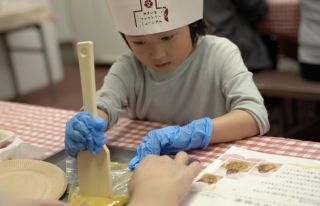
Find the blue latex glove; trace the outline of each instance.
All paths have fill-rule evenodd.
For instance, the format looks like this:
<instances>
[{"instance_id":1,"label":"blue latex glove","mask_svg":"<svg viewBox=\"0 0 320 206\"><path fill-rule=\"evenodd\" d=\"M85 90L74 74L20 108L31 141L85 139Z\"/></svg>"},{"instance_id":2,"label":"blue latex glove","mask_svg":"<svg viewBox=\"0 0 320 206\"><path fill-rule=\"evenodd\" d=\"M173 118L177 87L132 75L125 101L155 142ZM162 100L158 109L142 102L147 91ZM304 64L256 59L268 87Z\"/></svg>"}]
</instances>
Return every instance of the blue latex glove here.
<instances>
[{"instance_id":1,"label":"blue latex glove","mask_svg":"<svg viewBox=\"0 0 320 206\"><path fill-rule=\"evenodd\" d=\"M90 151L94 154L98 154L102 150L102 146L106 144L106 140L105 131L107 127L107 122L103 119L99 117L93 119L90 113L86 112L80 112L77 114L66 123L65 138L65 149L68 155L75 157L77 156L78 152L86 150Z\"/></svg>"},{"instance_id":2,"label":"blue latex glove","mask_svg":"<svg viewBox=\"0 0 320 206\"><path fill-rule=\"evenodd\" d=\"M192 121L192 122L182 127L178 126L169 126L156 130L150 131L145 138L136 149L137 155L130 161L129 166L130 170L134 170L142 160L145 157L150 154L155 154L155 155L175 153L181 151L193 149L203 149L207 147L210 142L213 130L213 120L209 118L203 118L201 119Z\"/></svg>"}]
</instances>

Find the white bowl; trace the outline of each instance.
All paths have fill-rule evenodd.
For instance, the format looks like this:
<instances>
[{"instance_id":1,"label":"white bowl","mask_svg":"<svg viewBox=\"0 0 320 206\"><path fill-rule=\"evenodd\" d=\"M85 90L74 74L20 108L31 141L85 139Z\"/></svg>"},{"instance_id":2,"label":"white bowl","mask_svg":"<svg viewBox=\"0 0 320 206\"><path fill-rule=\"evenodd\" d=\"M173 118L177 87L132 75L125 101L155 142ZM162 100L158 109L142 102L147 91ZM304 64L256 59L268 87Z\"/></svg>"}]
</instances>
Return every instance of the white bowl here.
<instances>
[{"instance_id":1,"label":"white bowl","mask_svg":"<svg viewBox=\"0 0 320 206\"><path fill-rule=\"evenodd\" d=\"M13 138L14 134L13 132L5 130L0 130L0 149L6 145L11 138Z\"/></svg>"}]
</instances>

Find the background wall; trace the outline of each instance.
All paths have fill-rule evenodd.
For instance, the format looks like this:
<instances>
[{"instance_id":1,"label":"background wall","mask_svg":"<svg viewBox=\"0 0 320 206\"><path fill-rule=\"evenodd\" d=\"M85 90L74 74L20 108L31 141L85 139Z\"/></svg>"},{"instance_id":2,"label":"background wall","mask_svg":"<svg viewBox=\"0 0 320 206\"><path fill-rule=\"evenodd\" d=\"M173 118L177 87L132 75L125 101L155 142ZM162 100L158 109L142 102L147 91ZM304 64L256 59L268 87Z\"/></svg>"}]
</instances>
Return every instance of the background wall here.
<instances>
[{"instance_id":1,"label":"background wall","mask_svg":"<svg viewBox=\"0 0 320 206\"><path fill-rule=\"evenodd\" d=\"M111 64L117 59L119 55L129 50L119 33L114 26L105 0L96 0L92 1L84 0L12 0L0 0L0 9L10 5L29 2L30 3L46 4L54 11L58 18L55 22L49 23L45 23L43 26L45 32L46 44L50 58L50 64L53 70L53 75L55 82L61 81L64 77L62 60L61 56L60 45L63 44L75 45L76 42L90 40L94 42L95 58L95 62L99 64ZM14 61L14 65L17 76L19 88L19 92L23 95L34 91L40 88L47 86L49 82L46 75L44 60L42 54L30 53L22 53L14 52L12 54ZM10 99L15 97L15 93L8 66L4 53L3 45L0 42L0 99ZM39 35L36 30L31 29L13 34L8 38L10 45L15 46L23 46L35 48L40 47Z\"/></svg>"},{"instance_id":2,"label":"background wall","mask_svg":"<svg viewBox=\"0 0 320 206\"><path fill-rule=\"evenodd\" d=\"M115 28L107 5L106 0L96 0L92 1L84 0L69 0L67 1L52 1L56 12L57 12L62 20L57 22L58 36L60 42L69 41L77 42L78 41L85 41L89 40L94 42L95 62L99 64L112 64L117 59L119 55L127 51L128 49L120 34Z\"/></svg>"},{"instance_id":3,"label":"background wall","mask_svg":"<svg viewBox=\"0 0 320 206\"><path fill-rule=\"evenodd\" d=\"M74 37L72 32L70 15L69 14L70 11L69 6L69 0L51 0L50 3L51 1L52 8L58 17L56 23L57 37L59 42L62 43L70 43L74 41Z\"/></svg>"},{"instance_id":4,"label":"background wall","mask_svg":"<svg viewBox=\"0 0 320 206\"><path fill-rule=\"evenodd\" d=\"M45 72L45 64L42 52L41 53L12 52L13 62L17 76L19 90L21 94L26 94L40 88L47 86L49 82ZM45 40L49 57L49 61L52 68L52 73L53 77L56 82L62 80L64 77L62 64L58 42L57 40L55 27L54 23L45 23L42 28L44 29L45 35ZM13 88L13 83L11 79L8 64L4 53L3 44L0 42L0 99L8 99L12 98L16 95ZM39 48L41 46L38 31L34 29L30 29L22 31L11 34L8 38L9 44L12 46ZM5 7L12 4L26 3L27 0L11 0L2 5ZM36 3L51 6L49 0L29 0L28 3Z\"/></svg>"}]
</instances>

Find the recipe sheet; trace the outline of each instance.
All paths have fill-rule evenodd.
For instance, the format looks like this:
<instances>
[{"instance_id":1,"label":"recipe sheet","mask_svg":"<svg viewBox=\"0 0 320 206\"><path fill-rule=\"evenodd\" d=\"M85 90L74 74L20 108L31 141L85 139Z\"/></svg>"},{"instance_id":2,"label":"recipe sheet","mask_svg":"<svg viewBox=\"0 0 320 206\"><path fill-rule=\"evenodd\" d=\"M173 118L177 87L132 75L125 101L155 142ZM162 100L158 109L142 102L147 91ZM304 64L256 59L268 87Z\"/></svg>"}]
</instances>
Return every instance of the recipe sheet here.
<instances>
[{"instance_id":1,"label":"recipe sheet","mask_svg":"<svg viewBox=\"0 0 320 206\"><path fill-rule=\"evenodd\" d=\"M188 206L211 206L215 205L238 206L320 206L320 161L261 153L237 147L232 147L200 173L193 184L192 190L185 200L183 205Z\"/></svg>"}]
</instances>

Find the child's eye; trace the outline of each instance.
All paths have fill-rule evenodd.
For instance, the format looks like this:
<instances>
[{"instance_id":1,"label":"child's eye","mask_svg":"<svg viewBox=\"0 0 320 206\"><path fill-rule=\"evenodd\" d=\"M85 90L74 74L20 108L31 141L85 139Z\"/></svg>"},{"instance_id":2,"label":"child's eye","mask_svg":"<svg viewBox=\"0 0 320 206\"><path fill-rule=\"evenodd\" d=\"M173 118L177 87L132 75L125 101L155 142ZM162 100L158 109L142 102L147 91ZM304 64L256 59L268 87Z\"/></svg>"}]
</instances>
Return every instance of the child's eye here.
<instances>
[{"instance_id":1,"label":"child's eye","mask_svg":"<svg viewBox=\"0 0 320 206\"><path fill-rule=\"evenodd\" d=\"M162 40L167 41L171 40L174 36L175 35L169 35L171 36L166 36L161 38Z\"/></svg>"},{"instance_id":2,"label":"child's eye","mask_svg":"<svg viewBox=\"0 0 320 206\"><path fill-rule=\"evenodd\" d=\"M142 45L146 42L142 41L134 41L133 43L137 45Z\"/></svg>"}]
</instances>

